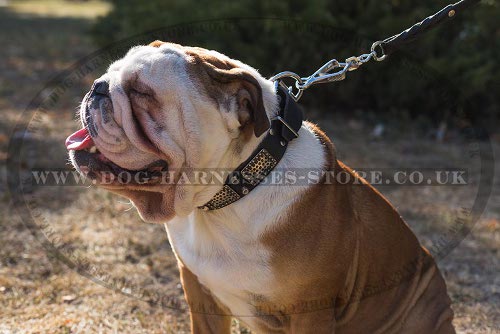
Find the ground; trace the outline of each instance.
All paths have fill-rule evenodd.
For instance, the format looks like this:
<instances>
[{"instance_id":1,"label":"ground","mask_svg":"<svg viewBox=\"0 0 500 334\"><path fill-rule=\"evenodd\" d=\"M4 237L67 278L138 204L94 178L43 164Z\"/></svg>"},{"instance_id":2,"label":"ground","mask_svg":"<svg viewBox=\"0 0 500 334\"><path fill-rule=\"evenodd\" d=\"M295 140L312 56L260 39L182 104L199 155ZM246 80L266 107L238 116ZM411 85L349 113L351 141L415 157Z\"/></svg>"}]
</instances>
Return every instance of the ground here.
<instances>
[{"instance_id":1,"label":"ground","mask_svg":"<svg viewBox=\"0 0 500 334\"><path fill-rule=\"evenodd\" d=\"M9 177L5 167L9 139L16 136L14 125L25 117L22 112L49 79L95 49L86 33L93 18L106 12L110 7L99 1L75 2L65 8L55 1L14 1L10 8L0 8L0 113L0 177L0 333L188 333L188 316L186 312L159 306L152 298L135 299L96 283L66 265L40 242L43 231L50 240L57 235L65 253L88 259L92 268L98 268L115 288L131 283L141 290L183 300L175 261L162 226L143 223L127 201L94 187L46 187L32 192L40 214L50 222L50 231L28 225L19 215L27 211L23 205L12 202L5 183ZM454 322L459 333L500 333L500 279L498 275L500 235L500 181L486 174L488 183L493 183L493 193L478 200L489 200L487 208L466 238L449 254L437 261L446 280L456 316ZM466 154L469 143L457 136L441 144L414 131L391 131L376 140L370 135L373 125L355 117L340 116L332 112L329 117L308 110L307 116L324 128L333 139L341 159L353 167L464 166L470 170L471 180L477 177L478 162ZM380 187L380 191L392 201L423 243L431 249L436 249L438 236L443 234L460 214L461 207L471 206L475 195L471 188L439 187ZM76 129L75 111L92 78L69 90L54 109L49 110L39 122L42 131L32 139L43 154L34 162L27 161L23 168L28 170L32 165L62 167L66 164L66 153L62 143L67 135ZM234 320L233 333L248 333L243 326ZM500 145L493 141L493 149L498 157Z\"/></svg>"}]
</instances>

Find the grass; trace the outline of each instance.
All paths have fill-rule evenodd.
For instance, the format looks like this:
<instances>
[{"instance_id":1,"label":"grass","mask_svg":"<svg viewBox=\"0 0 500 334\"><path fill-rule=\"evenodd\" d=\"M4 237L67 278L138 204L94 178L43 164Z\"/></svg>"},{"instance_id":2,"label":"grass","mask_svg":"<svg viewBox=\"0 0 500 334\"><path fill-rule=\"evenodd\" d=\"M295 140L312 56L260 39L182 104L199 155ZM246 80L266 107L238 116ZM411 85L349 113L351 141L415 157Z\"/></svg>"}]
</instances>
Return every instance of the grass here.
<instances>
[{"instance_id":1,"label":"grass","mask_svg":"<svg viewBox=\"0 0 500 334\"><path fill-rule=\"evenodd\" d=\"M104 1L98 1L94 0L86 1L75 1L53 0L13 0L9 5L9 9L14 12L23 15L23 14L34 15L45 17L61 17L84 18L91 19L97 16L103 16L111 9L111 5Z\"/></svg>"},{"instance_id":2,"label":"grass","mask_svg":"<svg viewBox=\"0 0 500 334\"><path fill-rule=\"evenodd\" d=\"M95 283L69 268L42 246L43 232L58 237L64 254L88 259L91 265L118 282L128 282L146 291L183 300L175 261L162 226L143 223L127 201L96 188L70 187L42 187L32 193L40 214L48 223L48 228L42 229L39 220L31 231L19 216L27 212L24 206L10 201L5 184L7 173L2 162L0 175L0 333L188 333L188 313L163 308L154 303L131 298ZM0 162L6 161L8 140L16 135L12 131L29 101L43 88L45 82L77 60L93 51L94 47L86 34L94 16L104 14L108 5L102 2L12 1L10 7L0 9L0 29L9 33L0 34L0 88ZM499 329L500 282L496 269L500 267L499 253L500 237L500 196L498 179L492 179L494 190L487 209L468 237L446 257L438 262L446 279L456 315L455 324L460 333L498 333ZM316 115L309 112L307 116L317 121L331 135L343 160L353 167L424 166L463 166L470 168L473 179L478 165L466 156L465 143L460 140L438 144L415 133L397 133L377 141L369 136L371 125L358 120ZM380 187L381 191L393 202L426 246L432 247L437 237L449 228L463 205L471 205L475 189L446 187ZM20 173L28 173L31 167L46 164L57 167L65 167L66 155L63 143L65 136L77 128L74 113L79 101L97 73L67 91L57 105L46 113L39 122L39 132L27 143L34 148L34 155L23 155ZM233 333L249 333L242 325L233 321ZM493 143L497 157L500 152L498 143Z\"/></svg>"}]
</instances>

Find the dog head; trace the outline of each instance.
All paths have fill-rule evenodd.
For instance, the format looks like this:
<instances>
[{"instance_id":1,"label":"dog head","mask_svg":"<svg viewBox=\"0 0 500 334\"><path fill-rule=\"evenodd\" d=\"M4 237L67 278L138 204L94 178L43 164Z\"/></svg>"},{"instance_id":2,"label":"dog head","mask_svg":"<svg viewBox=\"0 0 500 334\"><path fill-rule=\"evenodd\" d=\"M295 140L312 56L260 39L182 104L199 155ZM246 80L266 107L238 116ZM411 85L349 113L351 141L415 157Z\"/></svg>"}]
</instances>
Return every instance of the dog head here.
<instances>
[{"instance_id":1,"label":"dog head","mask_svg":"<svg viewBox=\"0 0 500 334\"><path fill-rule=\"evenodd\" d=\"M121 59L113 63L105 74L96 81L83 100L80 111L83 128L68 137L66 144L70 152L70 159L77 170L98 181L105 188L131 199L144 220L160 222L165 221L176 215L187 215L196 207L205 203L218 191L217 187L187 182L184 177L193 177L192 171L209 168L234 168L248 157L262 139L270 123L269 119L276 110L277 102L272 83L261 76L251 67L216 52L196 47L186 47L175 44L156 41L146 46L135 46Z\"/></svg>"}]
</instances>

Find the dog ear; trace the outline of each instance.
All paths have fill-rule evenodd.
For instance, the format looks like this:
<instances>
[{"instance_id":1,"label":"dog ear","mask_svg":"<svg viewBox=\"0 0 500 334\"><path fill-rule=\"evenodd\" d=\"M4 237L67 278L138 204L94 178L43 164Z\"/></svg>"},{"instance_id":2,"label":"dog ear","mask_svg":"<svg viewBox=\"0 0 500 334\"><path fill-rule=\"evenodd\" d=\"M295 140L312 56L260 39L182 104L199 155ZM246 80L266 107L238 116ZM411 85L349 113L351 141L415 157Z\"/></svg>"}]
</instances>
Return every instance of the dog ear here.
<instances>
[{"instance_id":1,"label":"dog ear","mask_svg":"<svg viewBox=\"0 0 500 334\"><path fill-rule=\"evenodd\" d=\"M156 40L152 42L148 45L154 47L159 47L164 44L167 43L159 40Z\"/></svg>"},{"instance_id":2,"label":"dog ear","mask_svg":"<svg viewBox=\"0 0 500 334\"><path fill-rule=\"evenodd\" d=\"M220 85L238 84L237 99L241 114L239 116L242 126L248 118L253 125L255 135L258 137L264 133L271 126L264 106L262 89L257 79L251 73L235 64L228 59L224 59L216 56L201 48L192 47L185 48L185 52L192 58L191 64L198 68L202 68L204 73L196 72L200 75L205 75L209 82L206 85L207 91L217 99L223 97L223 92Z\"/></svg>"}]
</instances>

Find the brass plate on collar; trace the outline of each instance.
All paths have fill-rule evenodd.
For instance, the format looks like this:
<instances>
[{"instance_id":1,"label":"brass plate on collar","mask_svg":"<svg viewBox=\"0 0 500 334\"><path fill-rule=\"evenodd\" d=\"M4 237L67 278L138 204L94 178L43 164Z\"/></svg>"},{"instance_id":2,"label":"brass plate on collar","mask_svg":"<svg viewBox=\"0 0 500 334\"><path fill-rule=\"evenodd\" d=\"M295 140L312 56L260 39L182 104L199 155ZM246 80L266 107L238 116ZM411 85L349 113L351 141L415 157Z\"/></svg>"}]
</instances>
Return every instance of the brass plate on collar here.
<instances>
[{"instance_id":1,"label":"brass plate on collar","mask_svg":"<svg viewBox=\"0 0 500 334\"><path fill-rule=\"evenodd\" d=\"M262 149L241 171L243 178L249 183L254 186L260 183L264 177L268 175L277 164L277 161L266 149Z\"/></svg>"},{"instance_id":2,"label":"brass plate on collar","mask_svg":"<svg viewBox=\"0 0 500 334\"><path fill-rule=\"evenodd\" d=\"M230 204L240 199L240 195L227 185L224 185L222 189L214 195L214 196L204 207L208 208L210 210L215 210L221 208Z\"/></svg>"}]
</instances>

